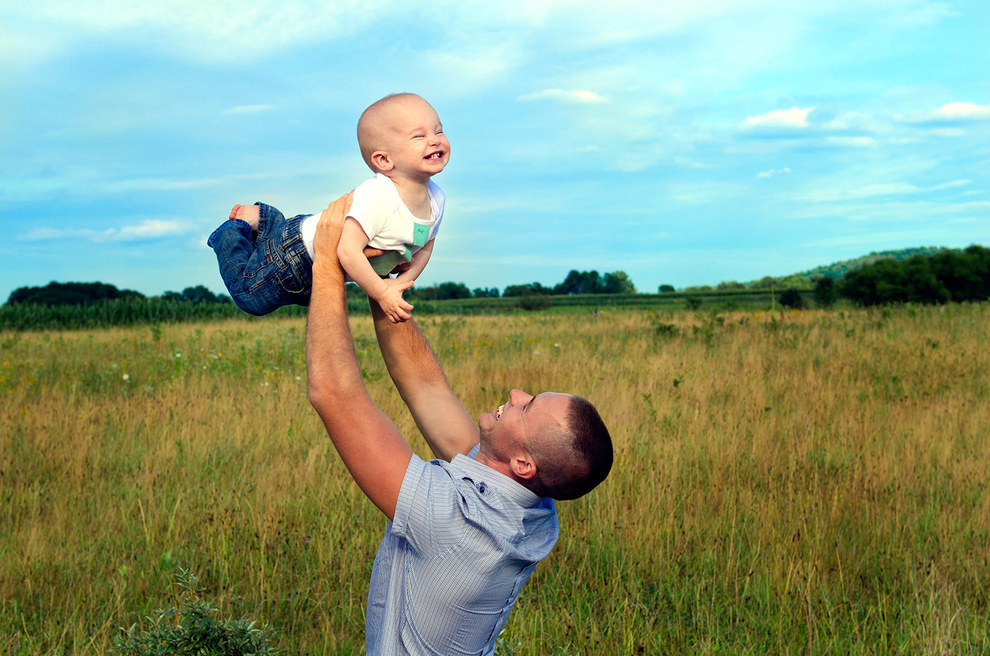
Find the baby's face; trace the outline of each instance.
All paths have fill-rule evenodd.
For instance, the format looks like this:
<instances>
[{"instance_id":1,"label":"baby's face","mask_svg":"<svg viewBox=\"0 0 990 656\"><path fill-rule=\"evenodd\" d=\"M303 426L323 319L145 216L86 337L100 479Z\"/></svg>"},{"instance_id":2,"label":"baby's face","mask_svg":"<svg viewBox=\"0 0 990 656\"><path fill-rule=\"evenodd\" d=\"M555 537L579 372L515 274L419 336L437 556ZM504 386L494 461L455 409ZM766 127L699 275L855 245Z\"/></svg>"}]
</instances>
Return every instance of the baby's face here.
<instances>
[{"instance_id":1,"label":"baby's face","mask_svg":"<svg viewBox=\"0 0 990 656\"><path fill-rule=\"evenodd\" d=\"M449 160L450 154L450 145L436 111L423 99L416 97L408 97L396 103L389 139L388 150L397 171L412 178L427 180L443 170Z\"/></svg>"}]
</instances>

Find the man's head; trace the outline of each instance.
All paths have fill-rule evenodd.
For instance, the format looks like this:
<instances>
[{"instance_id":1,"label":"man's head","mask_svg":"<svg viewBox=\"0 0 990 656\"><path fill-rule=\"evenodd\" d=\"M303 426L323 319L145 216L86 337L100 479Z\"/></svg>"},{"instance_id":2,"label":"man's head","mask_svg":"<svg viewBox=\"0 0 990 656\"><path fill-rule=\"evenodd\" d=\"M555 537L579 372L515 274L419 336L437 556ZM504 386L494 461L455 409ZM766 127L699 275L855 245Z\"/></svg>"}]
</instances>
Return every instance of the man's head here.
<instances>
[{"instance_id":1,"label":"man's head","mask_svg":"<svg viewBox=\"0 0 990 656\"><path fill-rule=\"evenodd\" d=\"M611 438L596 409L585 398L546 391L534 397L519 390L512 390L509 401L491 413L482 416L478 421L481 438L481 459L506 473L537 494L562 500L578 498L589 492L606 478L611 468L613 459Z\"/></svg>"},{"instance_id":2,"label":"man's head","mask_svg":"<svg viewBox=\"0 0 990 656\"><path fill-rule=\"evenodd\" d=\"M361 115L357 128L357 135L362 156L367 165L376 173L381 173L389 177L398 176L424 181L443 170L450 157L450 144L443 132L442 124L436 112L428 102L416 94L402 93L387 96L370 105Z\"/></svg>"}]
</instances>

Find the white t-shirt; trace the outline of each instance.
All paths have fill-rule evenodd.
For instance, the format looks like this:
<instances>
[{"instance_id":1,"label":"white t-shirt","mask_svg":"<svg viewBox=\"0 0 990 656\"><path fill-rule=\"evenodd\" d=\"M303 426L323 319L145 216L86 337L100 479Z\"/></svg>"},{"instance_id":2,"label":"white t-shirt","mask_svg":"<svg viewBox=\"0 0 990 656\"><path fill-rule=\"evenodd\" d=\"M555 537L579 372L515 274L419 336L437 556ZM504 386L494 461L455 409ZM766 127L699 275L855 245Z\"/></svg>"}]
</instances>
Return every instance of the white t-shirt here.
<instances>
[{"instance_id":1,"label":"white t-shirt","mask_svg":"<svg viewBox=\"0 0 990 656\"><path fill-rule=\"evenodd\" d=\"M351 207L347 216L357 221L369 238L369 246L387 251L401 252L403 260L409 261L413 254L436 236L442 219L445 202L445 193L431 180L428 184L428 194L431 206L431 220L424 221L414 216L402 201L395 186L389 178L380 173L366 181L354 190ZM313 214L301 221L300 230L306 248L312 258L316 254L313 245L316 227L321 214Z\"/></svg>"}]
</instances>

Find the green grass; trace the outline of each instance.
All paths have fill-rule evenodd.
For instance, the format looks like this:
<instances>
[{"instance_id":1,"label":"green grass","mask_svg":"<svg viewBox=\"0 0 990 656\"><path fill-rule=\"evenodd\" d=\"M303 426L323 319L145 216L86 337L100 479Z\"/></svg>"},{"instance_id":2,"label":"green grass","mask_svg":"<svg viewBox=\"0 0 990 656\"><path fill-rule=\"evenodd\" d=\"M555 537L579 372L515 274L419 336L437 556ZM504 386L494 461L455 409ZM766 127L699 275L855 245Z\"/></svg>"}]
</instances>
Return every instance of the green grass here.
<instances>
[{"instance_id":1,"label":"green grass","mask_svg":"<svg viewBox=\"0 0 990 656\"><path fill-rule=\"evenodd\" d=\"M612 430L617 454L614 472L600 488L584 499L559 504L561 541L524 590L503 635L501 653L519 656L623 654L990 654L990 584L985 561L990 549L990 448L990 353L985 344L990 304L865 310L787 312L596 308L492 315L424 315L418 319L469 410L476 416L504 402L510 388L571 390L595 401ZM278 630L277 645L288 653L357 654L362 652L366 585L385 521L350 481L305 396L304 319L287 318L0 334L0 654L106 654L119 630L174 602L168 592L177 567L192 568L224 617L252 617ZM385 374L367 316L353 318L357 349L370 391L422 456L427 450Z\"/></svg>"},{"instance_id":2,"label":"green grass","mask_svg":"<svg viewBox=\"0 0 990 656\"><path fill-rule=\"evenodd\" d=\"M298 305L281 308L267 318L256 319L243 312L231 303L206 303L178 302L151 298L101 301L85 305L44 306L28 304L0 305L0 331L80 330L141 325L157 326L168 323L183 322L204 323L231 319L258 320L297 318L304 317L307 309ZM767 309L779 306L780 292L741 290L685 293L649 294L609 294L425 300L413 299L416 316L445 315L485 315L541 311L567 314L622 308L653 310L689 308L706 310ZM353 286L348 305L351 315L368 314L367 299ZM810 305L811 291L803 290L802 295L806 305Z\"/></svg>"}]
</instances>

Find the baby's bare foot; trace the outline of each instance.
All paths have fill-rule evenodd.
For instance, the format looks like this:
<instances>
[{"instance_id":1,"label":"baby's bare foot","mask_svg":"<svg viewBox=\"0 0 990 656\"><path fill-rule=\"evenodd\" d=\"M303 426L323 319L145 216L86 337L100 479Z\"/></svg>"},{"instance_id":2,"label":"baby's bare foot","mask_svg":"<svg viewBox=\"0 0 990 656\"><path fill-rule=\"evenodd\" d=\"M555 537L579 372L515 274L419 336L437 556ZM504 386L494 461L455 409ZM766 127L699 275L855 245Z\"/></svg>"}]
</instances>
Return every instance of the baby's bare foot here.
<instances>
[{"instance_id":1,"label":"baby's bare foot","mask_svg":"<svg viewBox=\"0 0 990 656\"><path fill-rule=\"evenodd\" d=\"M235 204L230 212L229 219L239 219L248 223L256 233L258 229L259 219L259 206L254 204L250 205L245 205Z\"/></svg>"}]
</instances>

